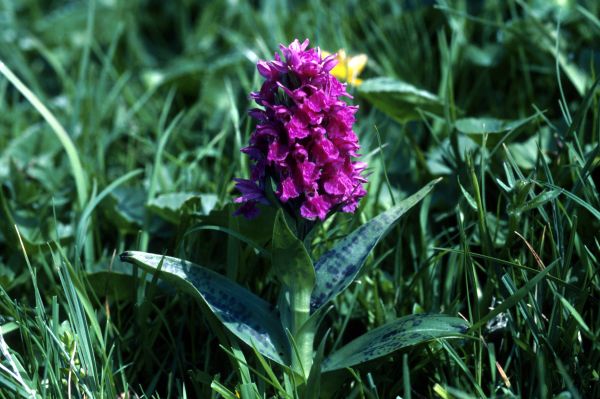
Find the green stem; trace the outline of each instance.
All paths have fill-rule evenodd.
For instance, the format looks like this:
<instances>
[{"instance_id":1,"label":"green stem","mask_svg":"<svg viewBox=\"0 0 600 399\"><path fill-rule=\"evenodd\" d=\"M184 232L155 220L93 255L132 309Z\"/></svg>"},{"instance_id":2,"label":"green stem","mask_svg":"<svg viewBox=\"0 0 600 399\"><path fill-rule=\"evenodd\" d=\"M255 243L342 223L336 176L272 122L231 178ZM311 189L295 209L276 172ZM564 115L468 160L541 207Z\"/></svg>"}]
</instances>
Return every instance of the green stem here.
<instances>
[{"instance_id":1,"label":"green stem","mask_svg":"<svg viewBox=\"0 0 600 399\"><path fill-rule=\"evenodd\" d=\"M292 328L291 332L293 336L297 351L292 354L292 370L300 371L307 380L313 361L313 347L315 334L314 329L304 325L310 316L310 294L303 290L295 290L290 286L290 305L292 317Z\"/></svg>"}]
</instances>

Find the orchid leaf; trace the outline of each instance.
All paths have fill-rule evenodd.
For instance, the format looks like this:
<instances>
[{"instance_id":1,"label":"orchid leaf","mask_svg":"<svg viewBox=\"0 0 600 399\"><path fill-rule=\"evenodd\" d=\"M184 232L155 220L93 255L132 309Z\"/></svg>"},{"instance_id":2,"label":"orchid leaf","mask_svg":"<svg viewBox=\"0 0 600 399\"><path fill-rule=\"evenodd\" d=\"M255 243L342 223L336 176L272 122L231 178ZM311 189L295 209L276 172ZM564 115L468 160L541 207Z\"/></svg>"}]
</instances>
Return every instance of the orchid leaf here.
<instances>
[{"instance_id":1,"label":"orchid leaf","mask_svg":"<svg viewBox=\"0 0 600 399\"><path fill-rule=\"evenodd\" d=\"M310 295L315 283L315 273L312 261L303 243L296 237L288 226L282 211L280 210L276 216L273 230L272 259L273 268L277 276L282 282L286 286L296 291L301 290Z\"/></svg>"},{"instance_id":2,"label":"orchid leaf","mask_svg":"<svg viewBox=\"0 0 600 399\"><path fill-rule=\"evenodd\" d=\"M331 371L357 365L389 354L399 349L439 338L458 337L463 336L469 326L463 319L444 315L428 314L418 314L400 318L375 329L359 337L332 354L324 360L322 367L323 372Z\"/></svg>"},{"instance_id":3,"label":"orchid leaf","mask_svg":"<svg viewBox=\"0 0 600 399\"><path fill-rule=\"evenodd\" d=\"M321 366L324 359L325 346L327 342L330 331L328 329L322 338L314 357L314 361L309 374L308 380L305 386L306 391L304 393L303 397L310 398L320 398L321 383L321 379L322 375L321 370Z\"/></svg>"},{"instance_id":4,"label":"orchid leaf","mask_svg":"<svg viewBox=\"0 0 600 399\"><path fill-rule=\"evenodd\" d=\"M282 365L289 364L288 357L289 353L286 336L272 306L254 294L223 276L215 272L201 266L176 258L136 251L127 251L121 255L121 260L130 263L134 264L151 273L159 271L159 277L169 282L178 288L199 298L207 304L209 308L228 330L250 346L254 346L262 355Z\"/></svg>"},{"instance_id":5,"label":"orchid leaf","mask_svg":"<svg viewBox=\"0 0 600 399\"><path fill-rule=\"evenodd\" d=\"M392 208L369 221L355 230L322 256L315 264L316 284L311 297L311 311L313 312L334 298L351 284L357 276L370 252L380 240L402 216L426 196L441 179L437 179L429 183L416 193L402 201Z\"/></svg>"}]
</instances>

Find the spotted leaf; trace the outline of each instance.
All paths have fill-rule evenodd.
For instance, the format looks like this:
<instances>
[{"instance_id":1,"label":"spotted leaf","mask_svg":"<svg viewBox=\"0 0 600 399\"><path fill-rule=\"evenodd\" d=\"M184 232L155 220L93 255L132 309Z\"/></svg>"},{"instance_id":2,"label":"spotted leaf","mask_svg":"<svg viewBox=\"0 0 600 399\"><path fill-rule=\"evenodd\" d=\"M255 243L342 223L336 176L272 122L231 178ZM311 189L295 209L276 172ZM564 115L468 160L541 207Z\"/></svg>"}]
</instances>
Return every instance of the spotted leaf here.
<instances>
[{"instance_id":1,"label":"spotted leaf","mask_svg":"<svg viewBox=\"0 0 600 399\"><path fill-rule=\"evenodd\" d=\"M289 351L285 334L272 306L249 291L221 275L201 266L176 258L154 254L134 251L127 251L121 255L121 260L136 265L152 273L160 269L159 277L180 289L200 298L204 301L226 328L247 344L254 347L263 355L282 365L289 364Z\"/></svg>"},{"instance_id":2,"label":"spotted leaf","mask_svg":"<svg viewBox=\"0 0 600 399\"><path fill-rule=\"evenodd\" d=\"M461 336L468 330L468 324L462 319L445 315L425 314L418 314L403 317L373 330L352 341L325 359L322 366L323 372L336 370L360 364L389 354L399 349L435 339Z\"/></svg>"},{"instance_id":3,"label":"spotted leaf","mask_svg":"<svg viewBox=\"0 0 600 399\"><path fill-rule=\"evenodd\" d=\"M379 241L399 219L403 215L425 197L441 179L437 179L429 183L415 194L405 199L394 207L379 215L360 227L340 241L336 246L324 254L315 264L316 284L311 297L311 308L313 312L335 297L352 283L357 276L368 255Z\"/></svg>"}]
</instances>

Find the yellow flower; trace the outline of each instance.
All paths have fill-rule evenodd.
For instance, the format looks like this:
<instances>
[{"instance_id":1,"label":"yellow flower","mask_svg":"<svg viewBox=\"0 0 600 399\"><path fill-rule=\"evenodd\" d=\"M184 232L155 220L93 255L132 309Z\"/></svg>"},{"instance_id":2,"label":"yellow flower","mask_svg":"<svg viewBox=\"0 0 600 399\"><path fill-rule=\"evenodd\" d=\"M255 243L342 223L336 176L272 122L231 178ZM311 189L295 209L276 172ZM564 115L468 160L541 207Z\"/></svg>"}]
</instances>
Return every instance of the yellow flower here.
<instances>
[{"instance_id":1,"label":"yellow flower","mask_svg":"<svg viewBox=\"0 0 600 399\"><path fill-rule=\"evenodd\" d=\"M331 73L338 79L349 83L352 85L357 86L363 82L358 77L365 67L368 60L367 54L359 54L354 56L348 57L344 49L340 49L337 53L337 58L338 64L332 69ZM323 51L322 52L323 57L327 57L330 53Z\"/></svg>"}]
</instances>

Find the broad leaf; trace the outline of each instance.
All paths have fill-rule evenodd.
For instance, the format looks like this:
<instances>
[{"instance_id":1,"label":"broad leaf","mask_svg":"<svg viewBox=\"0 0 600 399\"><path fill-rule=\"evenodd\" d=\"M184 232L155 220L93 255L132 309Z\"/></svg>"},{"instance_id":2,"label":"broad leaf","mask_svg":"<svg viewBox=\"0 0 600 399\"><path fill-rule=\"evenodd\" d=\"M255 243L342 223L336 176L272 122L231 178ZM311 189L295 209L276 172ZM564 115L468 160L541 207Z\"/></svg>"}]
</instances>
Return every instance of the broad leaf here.
<instances>
[{"instance_id":1,"label":"broad leaf","mask_svg":"<svg viewBox=\"0 0 600 399\"><path fill-rule=\"evenodd\" d=\"M126 232L133 233L137 233L144 224L146 216L150 218L149 229L152 234L163 237L169 234L170 227L167 223L157 216L149 213L149 211L146 207L147 195L147 191L140 187L119 186L110 192L104 204L104 211L106 216L120 229Z\"/></svg>"},{"instance_id":2,"label":"broad leaf","mask_svg":"<svg viewBox=\"0 0 600 399\"><path fill-rule=\"evenodd\" d=\"M86 279L92 289L99 298L110 297L110 299L119 301L124 300L135 300L137 294L133 287L136 287L136 283L141 285L141 281L135 281L134 279L144 278L147 285L155 283L166 292L172 292L175 290L173 286L167 282L161 281L155 282L153 274L144 273L137 276L133 274L130 266L116 261L112 266L110 270L106 269L104 265L98 264L90 266L92 270L86 273Z\"/></svg>"},{"instance_id":3,"label":"broad leaf","mask_svg":"<svg viewBox=\"0 0 600 399\"><path fill-rule=\"evenodd\" d=\"M120 301L125 300L135 300L136 296L136 292L131 288L135 286L134 276L130 273L124 273L106 270L93 272L86 275L88 281L95 294L99 297L108 297L112 300ZM147 275L146 279L148 283L151 283L152 275Z\"/></svg>"},{"instance_id":4,"label":"broad leaf","mask_svg":"<svg viewBox=\"0 0 600 399\"><path fill-rule=\"evenodd\" d=\"M463 319L444 315L424 314L418 314L403 317L371 331L352 341L325 359L322 366L322 372L335 370L353 366L387 355L401 348L418 344L427 341L439 338L462 336L467 330L469 326Z\"/></svg>"},{"instance_id":5,"label":"broad leaf","mask_svg":"<svg viewBox=\"0 0 600 399\"><path fill-rule=\"evenodd\" d=\"M288 365L289 350L287 346L287 339L278 319L271 305L242 287L219 274L198 265L176 258L135 251L129 251L121 254L121 260L127 262L135 264L148 271L155 272L160 268L159 276L163 279L170 282L178 288L198 297L204 301L226 328L247 344L254 347L263 355L282 365Z\"/></svg>"},{"instance_id":6,"label":"broad leaf","mask_svg":"<svg viewBox=\"0 0 600 399\"><path fill-rule=\"evenodd\" d=\"M10 164L13 163L21 170L27 168L27 179L33 178L43 185L50 189L61 180L57 178L64 174L62 170L53 167L53 160L56 155L62 148L56 137L50 129L46 129L44 125L38 123L31 126L11 139L0 153L0 179L4 179L15 176L11 174L11 168Z\"/></svg>"},{"instance_id":7,"label":"broad leaf","mask_svg":"<svg viewBox=\"0 0 600 399\"><path fill-rule=\"evenodd\" d=\"M449 138L442 140L439 145L435 146L429 150L426 156L426 160L429 171L432 175L454 175L456 170L454 156L454 152ZM457 135L458 147L463 154L477 150L479 146L476 142L466 135ZM458 154L462 157L462 154Z\"/></svg>"},{"instance_id":8,"label":"broad leaf","mask_svg":"<svg viewBox=\"0 0 600 399\"><path fill-rule=\"evenodd\" d=\"M402 123L414 120L421 120L420 110L431 112L437 114L441 114L443 110L443 104L437 95L416 87L410 84L397 79L386 77L379 77L364 81L358 88L359 93L365 97L376 107L391 117Z\"/></svg>"},{"instance_id":9,"label":"broad leaf","mask_svg":"<svg viewBox=\"0 0 600 399\"><path fill-rule=\"evenodd\" d=\"M481 143L483 134L489 134L488 142L493 143L498 142L503 135L494 136L495 134L506 133L518 129L537 117L537 113L533 115L525 118L514 120L505 120L487 117L475 118L463 118L455 121L455 126L458 131L468 135L477 142Z\"/></svg>"},{"instance_id":10,"label":"broad leaf","mask_svg":"<svg viewBox=\"0 0 600 399\"><path fill-rule=\"evenodd\" d=\"M425 197L441 179L436 179L428 184L416 193L400 202L399 204L369 221L347 236L319 259L315 265L316 277L316 284L311 297L311 308L313 312L335 297L352 283L358 274L368 255L379 241L399 219L403 215Z\"/></svg>"},{"instance_id":11,"label":"broad leaf","mask_svg":"<svg viewBox=\"0 0 600 399\"><path fill-rule=\"evenodd\" d=\"M144 189L136 187L129 187L121 186L112 191L109 196L109 208L107 211L111 216L111 220L115 221L119 227L132 231L137 231L144 224L145 210L144 208L147 197L147 193Z\"/></svg>"},{"instance_id":12,"label":"broad leaf","mask_svg":"<svg viewBox=\"0 0 600 399\"><path fill-rule=\"evenodd\" d=\"M40 250L45 251L49 248L47 244L50 241L57 241L63 244L73 239L73 230L72 226L58 222L50 227L48 224L40 222L39 214L29 210L17 211L12 211L9 199L5 197L3 188L0 184L0 230L7 244L19 249L22 242L26 251Z\"/></svg>"},{"instance_id":13,"label":"broad leaf","mask_svg":"<svg viewBox=\"0 0 600 399\"><path fill-rule=\"evenodd\" d=\"M504 120L493 118L463 118L457 120L455 123L456 128L461 132L467 134L472 134L499 133L508 131L520 127L531 118L525 118L517 120Z\"/></svg>"},{"instance_id":14,"label":"broad leaf","mask_svg":"<svg viewBox=\"0 0 600 399\"><path fill-rule=\"evenodd\" d=\"M540 127L536 134L524 141L519 142L517 141L509 143L507 147L515 162L521 169L534 169L538 163L538 158L543 157L546 162L550 162L549 153L554 150L555 143L556 141L549 127Z\"/></svg>"},{"instance_id":15,"label":"broad leaf","mask_svg":"<svg viewBox=\"0 0 600 399\"><path fill-rule=\"evenodd\" d=\"M175 224L179 223L180 217L186 206L190 205L198 209L200 215L208 215L216 205L217 199L216 195L212 194L205 194L190 192L176 192L170 193L162 194L151 200L147 205L150 211L158 215L168 221Z\"/></svg>"}]
</instances>

